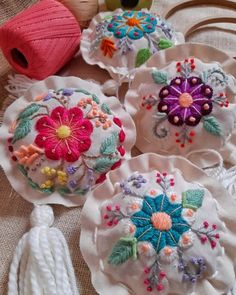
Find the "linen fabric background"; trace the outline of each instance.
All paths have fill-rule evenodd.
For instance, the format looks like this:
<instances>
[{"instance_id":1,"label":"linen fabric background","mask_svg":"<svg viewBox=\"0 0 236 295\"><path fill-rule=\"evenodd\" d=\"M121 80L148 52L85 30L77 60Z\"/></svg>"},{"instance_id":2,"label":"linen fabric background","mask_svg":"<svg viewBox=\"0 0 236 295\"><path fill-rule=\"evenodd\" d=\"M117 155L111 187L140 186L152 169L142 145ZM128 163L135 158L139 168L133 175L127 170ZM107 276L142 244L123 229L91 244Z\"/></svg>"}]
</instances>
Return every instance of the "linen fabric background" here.
<instances>
[{"instance_id":1,"label":"linen fabric background","mask_svg":"<svg viewBox=\"0 0 236 295\"><path fill-rule=\"evenodd\" d=\"M0 171L0 235L1 239L0 246L0 295L7 295L7 285L9 268L13 253L19 240L26 231L30 229L29 219L33 206L25 200L12 189L1 168ZM60 229L63 233L68 243L73 263L78 280L78 285L81 295L97 295L90 281L90 273L83 259L79 248L80 228L80 218L81 208L76 208L70 209L57 205L53 206L55 218L54 226ZM236 47L236 25L228 24L211 25L199 30L186 41L190 41L211 44L224 51L233 51ZM201 18L220 15L231 16L235 16L235 11L229 9L205 4L207 5L191 8L187 8L174 14L169 20L177 31L181 31L192 23ZM0 7L0 25L17 13L37 0L1 0ZM2 120L3 111L11 101L7 97L7 93L4 87L7 82L7 75L11 69L0 52L0 120ZM168 6L176 3L176 0L154 0L152 10L159 14L166 10ZM76 75L76 63L71 70L67 68L67 75Z\"/></svg>"}]
</instances>

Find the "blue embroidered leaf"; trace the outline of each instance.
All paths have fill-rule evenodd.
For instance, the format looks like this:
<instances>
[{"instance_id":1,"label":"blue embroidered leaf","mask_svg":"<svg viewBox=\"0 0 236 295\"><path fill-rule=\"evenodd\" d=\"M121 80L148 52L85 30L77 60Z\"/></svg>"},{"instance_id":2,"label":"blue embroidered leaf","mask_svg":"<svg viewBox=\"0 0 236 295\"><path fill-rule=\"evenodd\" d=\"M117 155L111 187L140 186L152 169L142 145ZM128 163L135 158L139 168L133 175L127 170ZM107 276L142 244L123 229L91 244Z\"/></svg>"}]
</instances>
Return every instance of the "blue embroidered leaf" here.
<instances>
[{"instance_id":1,"label":"blue embroidered leaf","mask_svg":"<svg viewBox=\"0 0 236 295\"><path fill-rule=\"evenodd\" d=\"M99 173L103 173L108 171L113 165L114 164L120 159L118 158L107 158L109 157L105 158L105 157L103 158L98 158L96 161L94 168L95 171Z\"/></svg>"},{"instance_id":2,"label":"blue embroidered leaf","mask_svg":"<svg viewBox=\"0 0 236 295\"><path fill-rule=\"evenodd\" d=\"M220 125L216 118L215 118L211 116L203 118L203 126L205 130L213 135L218 136L220 136L222 132Z\"/></svg>"},{"instance_id":3,"label":"blue embroidered leaf","mask_svg":"<svg viewBox=\"0 0 236 295\"><path fill-rule=\"evenodd\" d=\"M25 137L31 130L31 121L26 118L24 119L22 119L16 129L14 133L14 135L12 141L13 144L17 141Z\"/></svg>"},{"instance_id":4,"label":"blue embroidered leaf","mask_svg":"<svg viewBox=\"0 0 236 295\"><path fill-rule=\"evenodd\" d=\"M152 72L152 77L155 83L160 84L167 84L167 73L165 72L154 70Z\"/></svg>"},{"instance_id":5,"label":"blue embroidered leaf","mask_svg":"<svg viewBox=\"0 0 236 295\"><path fill-rule=\"evenodd\" d=\"M163 39L161 38L158 44L159 49L161 49L161 50L169 48L173 46L173 42L167 39Z\"/></svg>"},{"instance_id":6,"label":"blue embroidered leaf","mask_svg":"<svg viewBox=\"0 0 236 295\"><path fill-rule=\"evenodd\" d=\"M140 49L137 54L136 57L135 63L135 67L138 67L145 63L151 56L152 54L149 48L143 48L145 49Z\"/></svg>"},{"instance_id":7,"label":"blue embroidered leaf","mask_svg":"<svg viewBox=\"0 0 236 295\"><path fill-rule=\"evenodd\" d=\"M187 190L187 191L182 193L182 206L185 208L189 208L195 210L196 210L202 206L203 199L204 195L204 190L198 189L194 190Z\"/></svg>"},{"instance_id":8,"label":"blue embroidered leaf","mask_svg":"<svg viewBox=\"0 0 236 295\"><path fill-rule=\"evenodd\" d=\"M108 114L111 115L112 114L110 108L106 105L108 104L103 103L101 106L102 111L103 111Z\"/></svg>"},{"instance_id":9,"label":"blue embroidered leaf","mask_svg":"<svg viewBox=\"0 0 236 295\"><path fill-rule=\"evenodd\" d=\"M114 247L113 246L112 252L108 259L108 263L115 265L119 265L125 262L130 258L137 259L137 239L135 238L121 238Z\"/></svg>"},{"instance_id":10,"label":"blue embroidered leaf","mask_svg":"<svg viewBox=\"0 0 236 295\"><path fill-rule=\"evenodd\" d=\"M17 119L18 120L27 118L38 111L39 111L39 110L41 107L41 105L34 103L32 103L32 104L26 107L19 115Z\"/></svg>"},{"instance_id":11,"label":"blue embroidered leaf","mask_svg":"<svg viewBox=\"0 0 236 295\"><path fill-rule=\"evenodd\" d=\"M117 146L117 142L118 138L117 134L113 133L112 135L104 140L101 145L100 152L104 155L108 155L113 154L116 150Z\"/></svg>"},{"instance_id":12,"label":"blue embroidered leaf","mask_svg":"<svg viewBox=\"0 0 236 295\"><path fill-rule=\"evenodd\" d=\"M93 101L97 103L98 104L100 104L100 101L98 97L94 94L92 96Z\"/></svg>"},{"instance_id":13,"label":"blue embroidered leaf","mask_svg":"<svg viewBox=\"0 0 236 295\"><path fill-rule=\"evenodd\" d=\"M24 167L23 165L17 165L17 167L22 174L27 177L28 176L28 172L27 171Z\"/></svg>"}]
</instances>

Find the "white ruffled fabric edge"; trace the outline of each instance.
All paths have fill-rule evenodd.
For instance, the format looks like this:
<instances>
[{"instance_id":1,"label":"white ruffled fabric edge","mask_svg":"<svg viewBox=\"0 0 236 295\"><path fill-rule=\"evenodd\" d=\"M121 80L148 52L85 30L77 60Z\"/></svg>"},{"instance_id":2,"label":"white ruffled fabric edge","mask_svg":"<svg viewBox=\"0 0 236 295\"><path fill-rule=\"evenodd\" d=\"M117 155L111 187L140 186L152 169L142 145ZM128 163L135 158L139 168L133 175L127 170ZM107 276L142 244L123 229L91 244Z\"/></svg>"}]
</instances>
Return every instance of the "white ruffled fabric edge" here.
<instances>
[{"instance_id":1,"label":"white ruffled fabric edge","mask_svg":"<svg viewBox=\"0 0 236 295\"><path fill-rule=\"evenodd\" d=\"M101 204L107 197L104 192L108 191L111 196L115 191L115 183L129 176L132 172L137 171L144 173L154 169L161 170L173 170L175 167L181 170L186 180L190 182L194 181L206 187L212 194L218 203L219 215L226 226L226 231L221 234L221 245L224 247L226 256L220 257L219 262L222 268L214 277L204 281L202 284L198 284L196 291L192 295L206 294L217 295L222 295L227 292L231 292L235 281L235 274L236 260L234 254L236 250L236 235L231 234L235 231L236 226L235 213L235 208L232 199L224 188L213 179L209 177L200 169L189 161L179 156L174 156L166 157L154 154L144 154L126 161L118 170L108 173L106 182L101 186L97 187L94 191L90 193L82 211L81 224L82 232L81 230L80 245L82 254L91 271L92 278L92 282L97 292L102 295L109 295L113 293L117 295L128 295L132 294L132 290L130 290L120 282L117 282L102 271L100 267L99 256L96 246L96 227L101 224L101 216L99 208ZM224 280L224 268L233 268L232 276L230 279L229 289L227 291L220 282Z\"/></svg>"},{"instance_id":2,"label":"white ruffled fabric edge","mask_svg":"<svg viewBox=\"0 0 236 295\"><path fill-rule=\"evenodd\" d=\"M104 96L99 85L86 81L80 79L76 77L65 77L51 76L45 80L34 84L24 95L8 107L4 115L3 123L0 129L1 136L0 153L1 154L0 163L4 170L4 171L15 191L19 193L23 198L32 203L37 204L60 204L68 207L79 206L83 204L87 196L62 197L59 193L55 192L49 196L36 191L26 184L25 178L17 169L13 169L13 167L7 151L6 141L9 136L8 129L11 123L15 119L15 115L23 105L32 101L35 96L46 92L50 89L73 88L77 88L77 87L89 89L90 93L95 93L99 96ZM113 97L109 97L107 103L113 112L119 115L119 117L122 122L124 130L126 134L126 139L123 145L126 151L124 159L131 158L131 151L136 139L136 132L134 123L129 114L123 109L121 104L117 98Z\"/></svg>"},{"instance_id":3,"label":"white ruffled fabric edge","mask_svg":"<svg viewBox=\"0 0 236 295\"><path fill-rule=\"evenodd\" d=\"M91 35L94 31L97 25L102 21L101 15L107 15L111 14L111 12L101 12L95 16L92 20L88 29L84 30L83 31L81 38L80 48L83 57L86 62L87 63L91 65L97 65L103 69L107 70L112 78L120 84L121 79L123 83L129 81L129 70L125 67L117 67L109 66L105 65L102 61L99 61L95 59L90 58ZM184 43L185 41L183 34L180 32L175 32L177 42L180 43ZM118 9L113 13L117 13L123 11L122 9ZM143 9L143 11L150 12L146 9Z\"/></svg>"}]
</instances>

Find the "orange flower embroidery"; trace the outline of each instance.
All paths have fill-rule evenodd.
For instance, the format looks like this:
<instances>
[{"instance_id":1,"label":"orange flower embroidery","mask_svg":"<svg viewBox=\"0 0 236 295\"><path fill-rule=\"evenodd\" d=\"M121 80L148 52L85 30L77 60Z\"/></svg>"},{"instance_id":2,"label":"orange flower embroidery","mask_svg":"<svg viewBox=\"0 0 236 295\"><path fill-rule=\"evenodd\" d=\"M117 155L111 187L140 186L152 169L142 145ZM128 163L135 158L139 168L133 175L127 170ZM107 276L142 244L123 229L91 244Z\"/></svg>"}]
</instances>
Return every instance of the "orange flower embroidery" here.
<instances>
[{"instance_id":1,"label":"orange flower embroidery","mask_svg":"<svg viewBox=\"0 0 236 295\"><path fill-rule=\"evenodd\" d=\"M104 38L102 41L101 45L101 49L103 52L104 56L108 56L107 55L111 58L112 58L115 51L117 50L115 44L112 40L108 38Z\"/></svg>"},{"instance_id":2,"label":"orange flower embroidery","mask_svg":"<svg viewBox=\"0 0 236 295\"><path fill-rule=\"evenodd\" d=\"M20 164L25 165L23 166L28 166L32 164L39 156L41 154L43 154L43 150L37 147L32 144L28 145L30 146L23 146L25 145L20 146L19 150L14 152L14 156L16 156Z\"/></svg>"}]
</instances>

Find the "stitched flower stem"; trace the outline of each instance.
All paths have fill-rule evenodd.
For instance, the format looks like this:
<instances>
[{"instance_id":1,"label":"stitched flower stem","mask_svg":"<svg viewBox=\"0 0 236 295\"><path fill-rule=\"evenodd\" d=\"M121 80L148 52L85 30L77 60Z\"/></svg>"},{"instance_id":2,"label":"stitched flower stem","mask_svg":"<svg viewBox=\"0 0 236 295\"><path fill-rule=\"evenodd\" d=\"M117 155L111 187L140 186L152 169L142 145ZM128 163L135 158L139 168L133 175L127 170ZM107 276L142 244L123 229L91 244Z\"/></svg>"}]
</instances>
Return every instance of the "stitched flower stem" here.
<instances>
[{"instance_id":1,"label":"stitched flower stem","mask_svg":"<svg viewBox=\"0 0 236 295\"><path fill-rule=\"evenodd\" d=\"M172 178L166 177L168 176L166 172L161 173L157 173L156 178L157 176L156 182L160 185L163 190L163 193L166 194L169 188L175 185L174 179Z\"/></svg>"},{"instance_id":2,"label":"stitched flower stem","mask_svg":"<svg viewBox=\"0 0 236 295\"><path fill-rule=\"evenodd\" d=\"M147 291L151 292L155 287L159 293L161 291L165 288L164 287L162 283L162 280L166 277L166 273L163 271L161 269L158 259L156 259L154 263L149 267L145 267L144 270L144 272L145 274L149 274L147 279L144 280L144 284L147 285Z\"/></svg>"},{"instance_id":3,"label":"stitched flower stem","mask_svg":"<svg viewBox=\"0 0 236 295\"><path fill-rule=\"evenodd\" d=\"M128 219L132 216L124 214L121 210L119 204L116 204L113 208L111 205L107 205L106 210L106 215L105 213L104 218L107 222L107 226L111 226L116 225L118 224L120 220L124 219Z\"/></svg>"},{"instance_id":4,"label":"stitched flower stem","mask_svg":"<svg viewBox=\"0 0 236 295\"><path fill-rule=\"evenodd\" d=\"M216 239L217 241L220 237L219 233L216 232L217 226L214 224L213 224L211 229L208 230L209 225L207 221L206 220L203 224L203 226L198 229L196 229L192 228L192 230L197 236L201 241L202 244L204 244L208 241L210 242L212 250L213 249L217 246Z\"/></svg>"}]
</instances>

